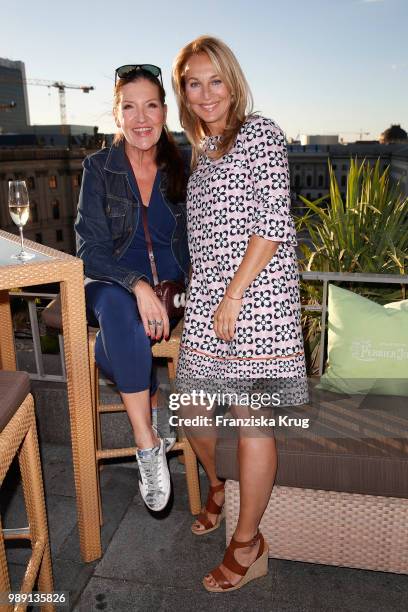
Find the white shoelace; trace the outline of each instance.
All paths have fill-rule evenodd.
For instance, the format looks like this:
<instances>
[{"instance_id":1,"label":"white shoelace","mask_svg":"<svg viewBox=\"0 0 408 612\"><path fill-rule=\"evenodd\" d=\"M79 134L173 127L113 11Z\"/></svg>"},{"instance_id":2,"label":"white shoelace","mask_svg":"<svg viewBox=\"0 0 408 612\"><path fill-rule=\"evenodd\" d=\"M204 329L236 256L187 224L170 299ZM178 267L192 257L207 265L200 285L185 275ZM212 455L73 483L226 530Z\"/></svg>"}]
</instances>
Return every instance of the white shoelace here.
<instances>
[{"instance_id":1,"label":"white shoelace","mask_svg":"<svg viewBox=\"0 0 408 612\"><path fill-rule=\"evenodd\" d=\"M154 502L155 498L163 495L163 491L161 490L162 482L162 471L160 467L159 455L160 445L151 449L147 449L144 451L138 451L138 456L144 479L148 488L147 499L149 503Z\"/></svg>"}]
</instances>

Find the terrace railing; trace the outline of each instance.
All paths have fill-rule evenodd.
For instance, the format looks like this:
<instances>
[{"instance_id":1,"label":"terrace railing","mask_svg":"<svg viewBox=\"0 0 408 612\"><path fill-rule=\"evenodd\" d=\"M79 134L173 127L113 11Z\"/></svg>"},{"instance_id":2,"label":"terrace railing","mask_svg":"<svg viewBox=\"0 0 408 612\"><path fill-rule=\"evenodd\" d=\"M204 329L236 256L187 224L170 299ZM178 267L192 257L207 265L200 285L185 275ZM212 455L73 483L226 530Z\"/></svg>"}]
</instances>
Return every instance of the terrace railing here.
<instances>
[{"instance_id":1,"label":"terrace railing","mask_svg":"<svg viewBox=\"0 0 408 612\"><path fill-rule=\"evenodd\" d=\"M328 286L329 282L344 282L392 284L408 285L408 275L375 274L309 271L299 273L303 281L322 281L322 304L303 304L302 309L306 312L316 311L321 313L321 330L319 364L319 377L324 372L325 349L327 333L326 329ZM60 375L45 373L44 355L41 344L39 320L39 312L44 306L40 307L37 303L37 298L50 301L57 296L51 293L11 292L11 296L25 299L27 301L34 356L35 372L30 372L30 378L36 380L58 382L66 382L63 340L62 334L58 336L59 348L59 357L61 364ZM18 360L20 352L16 351Z\"/></svg>"},{"instance_id":2,"label":"terrace railing","mask_svg":"<svg viewBox=\"0 0 408 612\"><path fill-rule=\"evenodd\" d=\"M42 349L40 334L39 315L44 306L40 307L37 303L39 298L50 301L56 297L56 294L49 293L15 292L10 292L11 298L21 298L26 301L29 318L30 329L28 338L32 340L35 371L29 373L31 379L36 380L58 382L66 383L66 375L64 354L63 339L62 335L58 335L59 351L60 367L61 375L46 373L44 358L44 353ZM20 370L21 351L16 350L17 366ZM15 338L19 336L18 329L15 333Z\"/></svg>"}]
</instances>

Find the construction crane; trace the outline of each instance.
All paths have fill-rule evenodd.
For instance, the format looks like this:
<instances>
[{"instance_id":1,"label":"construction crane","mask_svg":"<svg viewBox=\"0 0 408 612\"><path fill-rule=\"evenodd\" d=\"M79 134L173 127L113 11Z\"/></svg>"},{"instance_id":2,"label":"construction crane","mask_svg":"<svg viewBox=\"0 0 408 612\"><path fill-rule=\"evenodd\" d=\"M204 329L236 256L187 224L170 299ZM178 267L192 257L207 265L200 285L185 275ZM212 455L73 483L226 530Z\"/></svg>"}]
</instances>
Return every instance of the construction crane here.
<instances>
[{"instance_id":1,"label":"construction crane","mask_svg":"<svg viewBox=\"0 0 408 612\"><path fill-rule=\"evenodd\" d=\"M52 87L58 88L60 109L61 124L65 126L67 122L66 111L66 104L65 89L79 89L84 93L88 93L94 90L94 86L82 85L77 85L69 84L59 81L52 81L40 79L27 79L25 82L29 85Z\"/></svg>"},{"instance_id":2,"label":"construction crane","mask_svg":"<svg viewBox=\"0 0 408 612\"><path fill-rule=\"evenodd\" d=\"M370 135L370 132L366 132L362 130L358 131L340 131L341 134L359 134L360 140L362 140L363 135Z\"/></svg>"}]
</instances>

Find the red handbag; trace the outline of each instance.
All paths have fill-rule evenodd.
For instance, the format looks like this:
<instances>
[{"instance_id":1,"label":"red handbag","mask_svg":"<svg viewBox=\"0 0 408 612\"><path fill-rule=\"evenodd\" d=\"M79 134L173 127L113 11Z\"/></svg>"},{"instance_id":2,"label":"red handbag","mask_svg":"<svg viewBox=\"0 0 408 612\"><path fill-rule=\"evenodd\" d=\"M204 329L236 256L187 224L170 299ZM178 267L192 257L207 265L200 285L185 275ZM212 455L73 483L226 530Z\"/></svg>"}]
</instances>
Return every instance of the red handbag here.
<instances>
[{"instance_id":1,"label":"red handbag","mask_svg":"<svg viewBox=\"0 0 408 612\"><path fill-rule=\"evenodd\" d=\"M145 206L141 203L143 225L148 253L150 263L152 272L153 282L153 289L156 294L162 303L170 319L183 317L186 300L186 288L184 284L180 282L169 280L159 281L152 245L150 234L148 227L147 210Z\"/></svg>"}]
</instances>

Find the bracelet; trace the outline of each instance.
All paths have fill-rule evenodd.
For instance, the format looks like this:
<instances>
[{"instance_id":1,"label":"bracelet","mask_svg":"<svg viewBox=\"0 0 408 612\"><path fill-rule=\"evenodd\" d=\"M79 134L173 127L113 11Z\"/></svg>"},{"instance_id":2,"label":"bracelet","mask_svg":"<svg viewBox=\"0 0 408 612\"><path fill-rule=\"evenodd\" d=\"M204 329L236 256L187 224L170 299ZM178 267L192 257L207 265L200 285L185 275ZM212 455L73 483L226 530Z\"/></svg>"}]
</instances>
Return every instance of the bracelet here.
<instances>
[{"instance_id":1,"label":"bracelet","mask_svg":"<svg viewBox=\"0 0 408 612\"><path fill-rule=\"evenodd\" d=\"M239 298L234 297L228 294L227 290L225 293L225 295L229 298L235 300L242 300L243 298L243 296Z\"/></svg>"}]
</instances>

